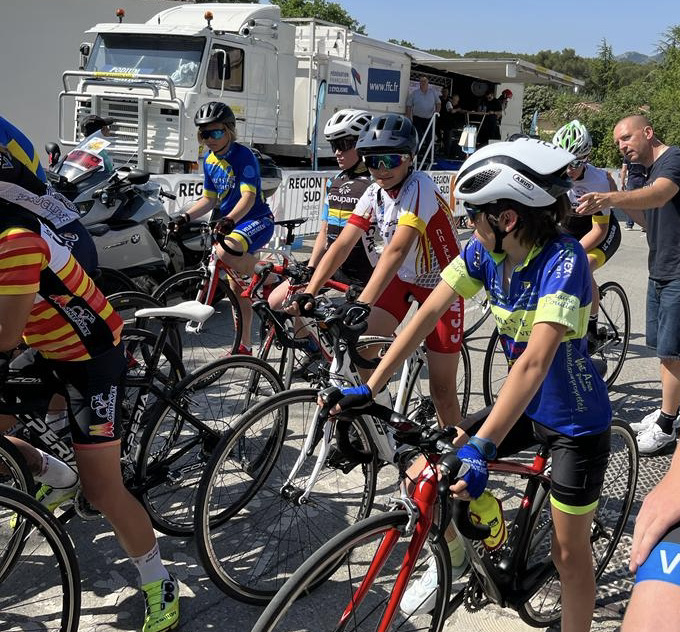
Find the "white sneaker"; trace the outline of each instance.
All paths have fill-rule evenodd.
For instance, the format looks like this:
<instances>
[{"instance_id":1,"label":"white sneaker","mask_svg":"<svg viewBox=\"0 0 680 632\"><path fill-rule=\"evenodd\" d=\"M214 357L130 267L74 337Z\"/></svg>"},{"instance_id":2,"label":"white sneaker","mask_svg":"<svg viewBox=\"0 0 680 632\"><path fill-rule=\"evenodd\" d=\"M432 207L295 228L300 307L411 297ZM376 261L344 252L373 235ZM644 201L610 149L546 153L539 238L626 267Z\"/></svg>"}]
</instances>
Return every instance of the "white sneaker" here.
<instances>
[{"instance_id":1,"label":"white sneaker","mask_svg":"<svg viewBox=\"0 0 680 632\"><path fill-rule=\"evenodd\" d=\"M646 430L638 433L637 438L638 447L640 454L653 454L657 452L667 445L671 443L675 442L676 436L675 430L670 434L665 434L657 424L653 424Z\"/></svg>"},{"instance_id":2,"label":"white sneaker","mask_svg":"<svg viewBox=\"0 0 680 632\"><path fill-rule=\"evenodd\" d=\"M438 576L435 557L431 556L427 563L427 568L420 578L412 581L404 594L400 603L400 608L403 613L409 617L415 614L424 614L432 610L435 604L436 598L436 592L438 585ZM467 556L461 543L462 553L462 562L458 565L454 566L452 562L452 581L455 581L461 577L467 569L468 565L468 561ZM457 551L451 551L452 556L457 556Z\"/></svg>"},{"instance_id":3,"label":"white sneaker","mask_svg":"<svg viewBox=\"0 0 680 632\"><path fill-rule=\"evenodd\" d=\"M632 431L638 434L647 430L653 425L654 425L659 418L662 409L657 409L644 417L638 422L634 422L629 425ZM678 429L680 426L680 419L677 416L673 424L674 429Z\"/></svg>"}]
</instances>

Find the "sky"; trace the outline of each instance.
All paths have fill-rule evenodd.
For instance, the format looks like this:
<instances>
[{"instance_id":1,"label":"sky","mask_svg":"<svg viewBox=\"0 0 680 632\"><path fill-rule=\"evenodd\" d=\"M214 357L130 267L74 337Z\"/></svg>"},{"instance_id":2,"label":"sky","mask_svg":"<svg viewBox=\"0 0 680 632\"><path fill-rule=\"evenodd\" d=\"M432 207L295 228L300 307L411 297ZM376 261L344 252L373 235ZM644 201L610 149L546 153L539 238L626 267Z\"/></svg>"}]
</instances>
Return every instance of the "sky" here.
<instances>
[{"instance_id":1,"label":"sky","mask_svg":"<svg viewBox=\"0 0 680 632\"><path fill-rule=\"evenodd\" d=\"M503 51L533 54L541 50L573 48L580 57L596 57L598 48L604 37L617 55L630 51L651 55L656 53L657 45L667 28L680 24L680 13L677 1L661 0L570 0L562 3L552 0L469 0L462 2L455 0L335 0L355 19L365 26L368 35L381 40L394 39L411 41L417 48L426 49L440 48L452 49L461 54L473 50Z\"/></svg>"}]
</instances>

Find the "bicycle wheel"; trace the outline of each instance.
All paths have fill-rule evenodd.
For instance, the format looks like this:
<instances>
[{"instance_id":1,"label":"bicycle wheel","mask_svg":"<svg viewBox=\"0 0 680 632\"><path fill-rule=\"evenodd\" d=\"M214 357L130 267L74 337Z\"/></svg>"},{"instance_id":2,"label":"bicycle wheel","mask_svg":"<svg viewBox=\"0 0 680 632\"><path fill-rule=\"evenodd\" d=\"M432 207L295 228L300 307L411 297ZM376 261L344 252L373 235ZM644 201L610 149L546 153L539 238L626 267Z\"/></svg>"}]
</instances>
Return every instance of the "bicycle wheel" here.
<instances>
[{"instance_id":1,"label":"bicycle wheel","mask_svg":"<svg viewBox=\"0 0 680 632\"><path fill-rule=\"evenodd\" d=\"M186 376L167 398L160 399L149 414L141 443L136 480L142 500L155 526L168 535L187 536L192 534L196 491L204 468L223 433L230 429L235 419L261 401L282 390L281 380L273 369L261 360L245 356L236 356L218 360Z\"/></svg>"},{"instance_id":2,"label":"bicycle wheel","mask_svg":"<svg viewBox=\"0 0 680 632\"><path fill-rule=\"evenodd\" d=\"M78 628L81 599L79 570L73 547L61 524L32 497L19 490L7 487L0 487L0 610L3 630L43 632L47 631L76 632ZM21 546L16 546L17 540L21 540Z\"/></svg>"},{"instance_id":3,"label":"bicycle wheel","mask_svg":"<svg viewBox=\"0 0 680 632\"><path fill-rule=\"evenodd\" d=\"M7 437L0 435L0 484L19 489L31 495L35 494L35 483L32 475L25 460L17 448L11 442Z\"/></svg>"},{"instance_id":4,"label":"bicycle wheel","mask_svg":"<svg viewBox=\"0 0 680 632\"><path fill-rule=\"evenodd\" d=\"M94 279L95 284L98 288L105 296L122 291L138 291L140 289L132 279L122 272L112 268L100 267L96 269L98 273Z\"/></svg>"},{"instance_id":5,"label":"bicycle wheel","mask_svg":"<svg viewBox=\"0 0 680 632\"><path fill-rule=\"evenodd\" d=\"M488 406L494 403L503 384L507 377L509 368L507 360L501 344L500 337L497 329L494 329L489 339L485 353L483 368L483 394L485 406Z\"/></svg>"},{"instance_id":6,"label":"bicycle wheel","mask_svg":"<svg viewBox=\"0 0 680 632\"><path fill-rule=\"evenodd\" d=\"M259 339L259 343L257 353L257 357L265 361L275 369L281 378L285 389L289 389L292 383L294 366L295 350L287 347L280 343L277 337L275 328L268 323L260 321L258 317L254 320L258 323Z\"/></svg>"},{"instance_id":7,"label":"bicycle wheel","mask_svg":"<svg viewBox=\"0 0 680 632\"><path fill-rule=\"evenodd\" d=\"M295 572L271 601L254 626L252 632L265 632L341 630L345 632L379 630L410 540L402 535L408 520L407 511L394 511L375 515L347 528L319 549ZM418 555L411 578L415 579L422 573L430 556L434 556L438 573L437 592L434 609L426 614L405 615L398 607L391 624L386 630L418 630L438 632L443 628L451 583L449 553L445 544L442 538L435 543L428 541ZM367 576L381 544L395 541L394 547L381 549L381 564L372 578ZM363 598L358 595L358 588L364 580L370 583ZM329 580L312 592L319 579L327 576Z\"/></svg>"},{"instance_id":8,"label":"bicycle wheel","mask_svg":"<svg viewBox=\"0 0 680 632\"><path fill-rule=\"evenodd\" d=\"M468 337L478 330L484 323L490 315L490 306L485 289L482 289L472 297L464 300L464 337Z\"/></svg>"},{"instance_id":9,"label":"bicycle wheel","mask_svg":"<svg viewBox=\"0 0 680 632\"><path fill-rule=\"evenodd\" d=\"M148 330L158 335L163 327L163 320L155 318L136 318L135 314L138 309L164 307L163 303L147 294L137 291L122 291L110 295L106 298L123 320L124 326ZM177 325L166 323L168 331L168 341L180 357L182 356L181 339Z\"/></svg>"},{"instance_id":10,"label":"bicycle wheel","mask_svg":"<svg viewBox=\"0 0 680 632\"><path fill-rule=\"evenodd\" d=\"M351 463L331 449L308 496L304 493L312 475L320 448L322 429L310 436L315 438L306 459L295 476L291 476L294 464L302 454L307 436L313 432L317 413L317 389L294 389L282 392L261 403L244 415L232 434L225 438L206 469L200 484L196 507L195 528L199 553L204 567L217 586L232 597L248 603L263 604L268 602L291 574L320 546L349 525L366 516L370 510L376 489L377 467L375 459L365 464ZM370 449L371 440L363 419L357 418L354 424L354 440L366 451Z\"/></svg>"},{"instance_id":11,"label":"bicycle wheel","mask_svg":"<svg viewBox=\"0 0 680 632\"><path fill-rule=\"evenodd\" d=\"M608 387L612 386L622 369L629 343L630 331L630 307L626 293L618 283L610 281L600 286L600 306L598 316L598 345L591 357L606 361L606 372L603 377Z\"/></svg>"},{"instance_id":12,"label":"bicycle wheel","mask_svg":"<svg viewBox=\"0 0 680 632\"><path fill-rule=\"evenodd\" d=\"M188 370L192 371L205 364L230 354L236 354L241 343L242 323L240 308L235 295L227 283L220 279L213 302L216 312L203 324L198 332L192 331L189 324L179 326L183 353L182 358ZM194 300L205 301L209 280L207 273L201 270L187 270L174 275L157 287L152 296L166 305L173 305L183 301Z\"/></svg>"},{"instance_id":13,"label":"bicycle wheel","mask_svg":"<svg viewBox=\"0 0 680 632\"><path fill-rule=\"evenodd\" d=\"M638 452L635 436L627 425L618 420L613 420L611 430L611 448L609 460L592 527L591 540L596 581L601 579L615 551L627 523L634 498L638 475ZM560 584L556 571L519 610L520 617L529 625L543 627L555 624L561 618ZM550 554L552 531L549 497L547 495L533 524L534 534L531 541L527 566L544 561ZM621 569L617 569L615 576L620 576Z\"/></svg>"}]
</instances>

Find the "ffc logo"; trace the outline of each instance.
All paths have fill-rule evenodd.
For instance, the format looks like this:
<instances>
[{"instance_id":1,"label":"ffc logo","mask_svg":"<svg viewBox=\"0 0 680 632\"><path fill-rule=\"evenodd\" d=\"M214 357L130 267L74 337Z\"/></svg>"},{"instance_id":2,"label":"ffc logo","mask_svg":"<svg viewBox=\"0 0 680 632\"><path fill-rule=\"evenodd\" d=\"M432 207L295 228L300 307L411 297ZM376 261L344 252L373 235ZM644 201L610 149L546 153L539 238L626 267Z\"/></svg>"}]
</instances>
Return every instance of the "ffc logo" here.
<instances>
[{"instance_id":1,"label":"ffc logo","mask_svg":"<svg viewBox=\"0 0 680 632\"><path fill-rule=\"evenodd\" d=\"M529 181L523 177L519 174L515 174L514 176L513 174L513 180L514 180L521 186L528 190L532 190L534 189L534 185Z\"/></svg>"}]
</instances>

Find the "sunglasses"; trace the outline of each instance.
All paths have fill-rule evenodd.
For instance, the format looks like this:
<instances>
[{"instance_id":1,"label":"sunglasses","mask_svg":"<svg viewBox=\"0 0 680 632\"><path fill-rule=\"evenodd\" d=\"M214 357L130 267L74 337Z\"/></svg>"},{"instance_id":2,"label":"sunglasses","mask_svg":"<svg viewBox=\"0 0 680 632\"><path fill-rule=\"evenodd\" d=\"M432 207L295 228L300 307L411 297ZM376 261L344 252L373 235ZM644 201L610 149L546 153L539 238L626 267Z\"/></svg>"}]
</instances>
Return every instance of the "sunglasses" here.
<instances>
[{"instance_id":1,"label":"sunglasses","mask_svg":"<svg viewBox=\"0 0 680 632\"><path fill-rule=\"evenodd\" d=\"M468 219L473 222L477 220L478 216L482 213L496 217L505 210L511 207L507 202L502 201L500 202L492 202L482 205L475 205L467 202L463 202L463 206L466 212Z\"/></svg>"},{"instance_id":2,"label":"sunglasses","mask_svg":"<svg viewBox=\"0 0 680 632\"><path fill-rule=\"evenodd\" d=\"M352 136L348 136L342 138L330 140L330 146L333 152L338 151L344 152L355 148L357 142L357 138Z\"/></svg>"},{"instance_id":3,"label":"sunglasses","mask_svg":"<svg viewBox=\"0 0 680 632\"><path fill-rule=\"evenodd\" d=\"M215 140L219 140L219 139L223 138L226 132L224 129L215 129L211 130L200 130L199 135L202 139L206 139L211 138Z\"/></svg>"},{"instance_id":4,"label":"sunglasses","mask_svg":"<svg viewBox=\"0 0 680 632\"><path fill-rule=\"evenodd\" d=\"M586 164L587 160L575 160L568 164L571 169L577 169Z\"/></svg>"},{"instance_id":5,"label":"sunglasses","mask_svg":"<svg viewBox=\"0 0 680 632\"><path fill-rule=\"evenodd\" d=\"M367 167L371 169L380 169L381 167L385 169L393 169L403 164L406 159L410 158L410 154L381 154L377 155L368 155L363 157L363 160Z\"/></svg>"}]
</instances>

